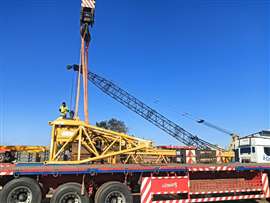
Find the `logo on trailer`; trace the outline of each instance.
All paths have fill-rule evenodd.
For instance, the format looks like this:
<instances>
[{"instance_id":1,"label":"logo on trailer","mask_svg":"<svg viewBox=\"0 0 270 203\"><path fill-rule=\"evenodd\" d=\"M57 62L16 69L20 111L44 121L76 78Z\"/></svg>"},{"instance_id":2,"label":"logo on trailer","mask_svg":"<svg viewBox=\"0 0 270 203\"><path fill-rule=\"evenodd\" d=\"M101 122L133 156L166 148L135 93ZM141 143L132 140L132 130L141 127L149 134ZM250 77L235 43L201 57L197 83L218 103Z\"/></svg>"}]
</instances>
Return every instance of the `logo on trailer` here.
<instances>
[{"instance_id":1,"label":"logo on trailer","mask_svg":"<svg viewBox=\"0 0 270 203\"><path fill-rule=\"evenodd\" d=\"M178 183L176 182L172 183L166 183L162 184L162 186L160 187L165 188L177 188L178 187Z\"/></svg>"}]
</instances>

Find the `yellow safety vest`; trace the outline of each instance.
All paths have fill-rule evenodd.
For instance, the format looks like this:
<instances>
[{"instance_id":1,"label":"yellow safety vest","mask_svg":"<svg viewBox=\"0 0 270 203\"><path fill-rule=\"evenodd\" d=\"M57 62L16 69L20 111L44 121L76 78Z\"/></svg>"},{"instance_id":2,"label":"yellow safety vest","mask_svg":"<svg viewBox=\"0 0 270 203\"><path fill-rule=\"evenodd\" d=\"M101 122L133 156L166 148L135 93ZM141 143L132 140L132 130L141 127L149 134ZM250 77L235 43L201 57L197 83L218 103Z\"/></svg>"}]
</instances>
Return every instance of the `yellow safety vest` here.
<instances>
[{"instance_id":1,"label":"yellow safety vest","mask_svg":"<svg viewBox=\"0 0 270 203\"><path fill-rule=\"evenodd\" d=\"M62 116L65 116L68 112L69 111L67 105L65 108L62 104L60 107L60 112Z\"/></svg>"}]
</instances>

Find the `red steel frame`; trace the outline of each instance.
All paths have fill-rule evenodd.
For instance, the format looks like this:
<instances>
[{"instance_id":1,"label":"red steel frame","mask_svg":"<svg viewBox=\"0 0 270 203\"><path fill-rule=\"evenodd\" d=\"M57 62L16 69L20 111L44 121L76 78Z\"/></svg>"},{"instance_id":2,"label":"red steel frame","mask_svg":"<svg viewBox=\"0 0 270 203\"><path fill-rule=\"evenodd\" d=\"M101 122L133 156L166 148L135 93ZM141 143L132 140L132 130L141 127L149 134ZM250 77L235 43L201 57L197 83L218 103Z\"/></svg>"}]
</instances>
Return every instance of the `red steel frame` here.
<instances>
[{"instance_id":1,"label":"red steel frame","mask_svg":"<svg viewBox=\"0 0 270 203\"><path fill-rule=\"evenodd\" d=\"M93 180L99 186L109 181L117 181L125 183L132 181L128 185L137 194L140 192L141 196L141 203L179 203L202 202L212 202L230 200L255 199L270 198L269 186L267 173L270 172L270 165L238 164L237 163L226 165L181 165L177 164L159 165L119 164L114 165L102 164L66 165L53 165L40 163L40 164L5 164L0 164L0 175L1 185L3 186L14 177L25 176L37 177L47 187L57 187L61 184L76 180L82 181L84 176L90 176L86 179ZM91 188L90 181L86 187ZM59 184L55 184L56 178ZM175 200L171 200L172 195ZM163 200L155 201L162 198Z\"/></svg>"},{"instance_id":2,"label":"red steel frame","mask_svg":"<svg viewBox=\"0 0 270 203\"><path fill-rule=\"evenodd\" d=\"M196 192L197 191L191 191L191 181L189 175L185 176L153 177L143 177L141 187L141 203L180 203L203 202L211 202L233 200L251 199L255 199L270 198L268 175L265 173L259 172L254 172L255 176L249 179L242 181L239 189L231 190L219 190L219 188L212 190ZM154 201L153 198L154 195L161 195L164 194L185 194L185 198L176 200L162 200ZM215 181L214 179L210 181Z\"/></svg>"}]
</instances>

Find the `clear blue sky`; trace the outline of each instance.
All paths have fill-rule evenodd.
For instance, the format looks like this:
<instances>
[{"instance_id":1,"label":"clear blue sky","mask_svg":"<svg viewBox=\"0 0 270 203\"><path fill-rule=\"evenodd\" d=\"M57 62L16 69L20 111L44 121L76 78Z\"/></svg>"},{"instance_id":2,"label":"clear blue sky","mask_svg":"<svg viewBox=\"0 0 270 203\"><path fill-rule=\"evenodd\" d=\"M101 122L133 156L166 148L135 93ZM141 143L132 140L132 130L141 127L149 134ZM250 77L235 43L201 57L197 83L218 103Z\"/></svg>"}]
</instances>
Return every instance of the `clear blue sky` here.
<instances>
[{"instance_id":1,"label":"clear blue sky","mask_svg":"<svg viewBox=\"0 0 270 203\"><path fill-rule=\"evenodd\" d=\"M228 136L199 125L181 117L181 112L189 112L216 124L244 135L269 128L269 72L270 2L261 0L204 0L199 1L191 0L127 0L107 1L97 0L96 21L93 32L93 39L90 51L90 69L95 72L115 82L189 131L210 142L225 145L230 141ZM50 136L48 121L57 118L59 105L64 99L69 103L72 78L73 74L66 71L65 66L70 63L78 63L80 42L79 31L80 0L17 0L1 2L0 13L0 124L1 144L49 144ZM160 130L105 95L92 85L90 85L89 92L90 119L92 123L113 117L124 120L130 129L130 133L145 138L154 140L159 144L178 144Z\"/></svg>"}]
</instances>

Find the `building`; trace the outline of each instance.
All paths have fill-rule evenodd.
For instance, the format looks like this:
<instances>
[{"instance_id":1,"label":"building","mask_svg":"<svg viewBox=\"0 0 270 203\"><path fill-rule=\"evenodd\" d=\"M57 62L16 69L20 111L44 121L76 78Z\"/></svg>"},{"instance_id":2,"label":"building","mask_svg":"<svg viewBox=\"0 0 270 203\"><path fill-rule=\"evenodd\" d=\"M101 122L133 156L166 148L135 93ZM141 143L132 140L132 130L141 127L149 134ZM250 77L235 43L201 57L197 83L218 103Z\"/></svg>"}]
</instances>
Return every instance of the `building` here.
<instances>
[{"instance_id":1,"label":"building","mask_svg":"<svg viewBox=\"0 0 270 203\"><path fill-rule=\"evenodd\" d=\"M264 130L257 133L252 134L238 139L235 144L235 159L237 162L246 163L270 163L270 130Z\"/></svg>"}]
</instances>

